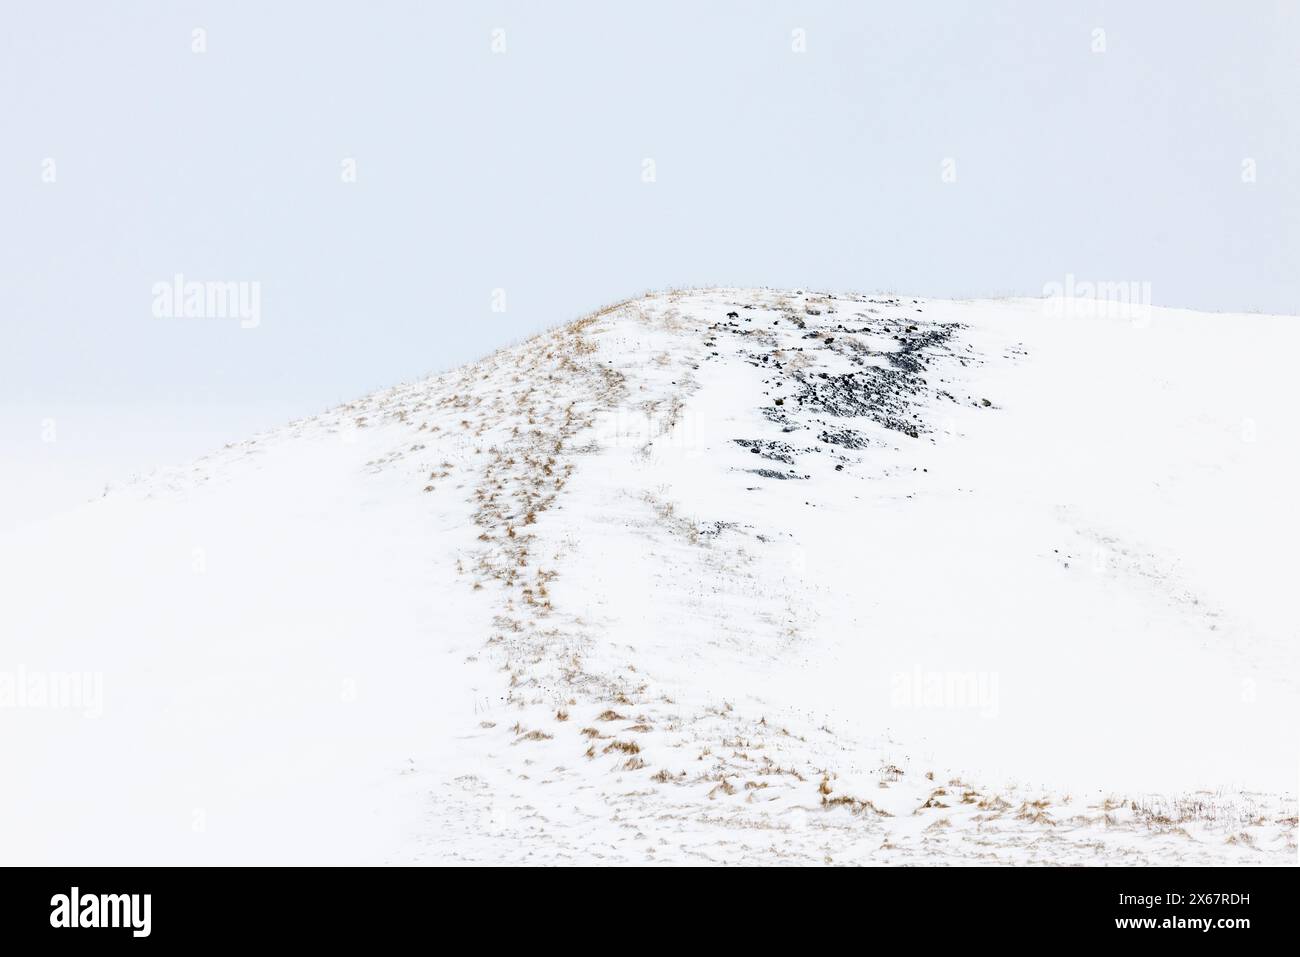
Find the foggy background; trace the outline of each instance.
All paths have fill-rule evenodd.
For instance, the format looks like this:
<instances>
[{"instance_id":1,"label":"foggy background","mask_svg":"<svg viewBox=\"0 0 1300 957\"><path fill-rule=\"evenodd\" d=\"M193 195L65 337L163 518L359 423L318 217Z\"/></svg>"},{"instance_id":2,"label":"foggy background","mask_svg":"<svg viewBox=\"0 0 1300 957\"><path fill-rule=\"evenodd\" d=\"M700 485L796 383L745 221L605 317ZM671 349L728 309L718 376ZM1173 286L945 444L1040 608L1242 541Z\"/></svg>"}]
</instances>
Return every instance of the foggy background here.
<instances>
[{"instance_id":1,"label":"foggy background","mask_svg":"<svg viewBox=\"0 0 1300 957\"><path fill-rule=\"evenodd\" d=\"M1046 283L1080 280L1149 282L1155 305L1300 314L1300 11L1295 3L1080 2L920 3L466 3L12 2L4 4L0 74L0 529L71 506L136 471L175 462L398 381L455 366L540 329L645 290L688 285L760 285L960 297L1041 294ZM155 318L152 287L180 273L190 280L257 282L261 313L255 329L229 318Z\"/></svg>"}]
</instances>

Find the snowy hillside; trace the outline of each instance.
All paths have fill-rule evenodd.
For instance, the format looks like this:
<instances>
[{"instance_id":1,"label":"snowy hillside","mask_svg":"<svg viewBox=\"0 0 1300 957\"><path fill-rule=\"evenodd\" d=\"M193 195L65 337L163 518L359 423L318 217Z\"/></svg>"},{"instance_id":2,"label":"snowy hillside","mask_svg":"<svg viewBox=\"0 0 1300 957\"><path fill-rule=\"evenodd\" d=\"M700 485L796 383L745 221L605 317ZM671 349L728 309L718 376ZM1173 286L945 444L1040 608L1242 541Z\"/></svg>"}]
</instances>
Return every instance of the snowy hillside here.
<instances>
[{"instance_id":1,"label":"snowy hillside","mask_svg":"<svg viewBox=\"0 0 1300 957\"><path fill-rule=\"evenodd\" d=\"M119 488L78 511L3 539L0 671L9 676L0 726L8 773L0 795L0 856L4 863L979 863L1296 863L1299 640L1292 585L1300 515L1290 504L1298 460L1291 367L1300 339L1294 319L1153 309L1136 320L1023 300L965 302L729 289L660 294L627 301L437 378L404 385ZM103 694L37 702L73 673Z\"/></svg>"}]
</instances>

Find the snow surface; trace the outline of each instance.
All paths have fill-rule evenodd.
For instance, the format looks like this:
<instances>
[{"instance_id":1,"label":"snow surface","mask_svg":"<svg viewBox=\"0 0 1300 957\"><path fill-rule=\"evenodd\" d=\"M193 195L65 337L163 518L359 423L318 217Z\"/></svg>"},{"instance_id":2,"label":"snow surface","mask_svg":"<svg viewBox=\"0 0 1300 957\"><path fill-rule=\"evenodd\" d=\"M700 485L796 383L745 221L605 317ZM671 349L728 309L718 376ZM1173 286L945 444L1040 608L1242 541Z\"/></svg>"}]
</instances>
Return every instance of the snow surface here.
<instances>
[{"instance_id":1,"label":"snow surface","mask_svg":"<svg viewBox=\"0 0 1300 957\"><path fill-rule=\"evenodd\" d=\"M1154 308L1135 316L1023 300L960 302L723 288L663 293L621 303L449 374L388 390L124 486L75 512L3 536L0 650L0 862L50 864L241 863L1296 863L1298 646L1291 582L1300 516L1290 500L1298 463L1291 367L1300 329L1290 317L1209 315ZM15 683L75 672L101 676L103 700L52 706L17 700Z\"/></svg>"}]
</instances>

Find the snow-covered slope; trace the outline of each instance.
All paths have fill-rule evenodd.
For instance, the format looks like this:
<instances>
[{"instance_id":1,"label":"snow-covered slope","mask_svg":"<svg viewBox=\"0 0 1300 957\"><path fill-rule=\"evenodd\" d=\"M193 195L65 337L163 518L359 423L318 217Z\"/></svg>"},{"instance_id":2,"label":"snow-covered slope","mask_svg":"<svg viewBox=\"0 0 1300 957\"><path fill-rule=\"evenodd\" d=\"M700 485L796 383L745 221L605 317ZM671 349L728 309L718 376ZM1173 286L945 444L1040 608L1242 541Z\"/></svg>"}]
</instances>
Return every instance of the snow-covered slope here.
<instances>
[{"instance_id":1,"label":"snow-covered slope","mask_svg":"<svg viewBox=\"0 0 1300 957\"><path fill-rule=\"evenodd\" d=\"M0 857L30 863L289 862L1295 863L1298 633L1289 588L1300 521L1289 503L1297 459L1290 365L1300 339L1294 319L1149 310L1136 322L1024 300L965 302L728 289L667 293L624 302L447 375L399 387L126 486L75 513L4 540L0 673L9 675L10 706L0 709L7 778L0 792ZM74 672L102 680L102 700L16 701L16 682L37 691Z\"/></svg>"}]
</instances>

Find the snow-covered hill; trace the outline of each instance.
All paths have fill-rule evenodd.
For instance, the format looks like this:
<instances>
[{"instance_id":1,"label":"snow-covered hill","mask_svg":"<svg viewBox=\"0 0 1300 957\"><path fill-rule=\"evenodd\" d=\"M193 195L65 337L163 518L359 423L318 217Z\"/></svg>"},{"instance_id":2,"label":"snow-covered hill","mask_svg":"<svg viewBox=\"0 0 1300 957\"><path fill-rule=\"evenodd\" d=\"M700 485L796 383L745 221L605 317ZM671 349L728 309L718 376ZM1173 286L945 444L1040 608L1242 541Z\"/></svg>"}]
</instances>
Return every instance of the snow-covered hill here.
<instances>
[{"instance_id":1,"label":"snow-covered hill","mask_svg":"<svg viewBox=\"0 0 1300 957\"><path fill-rule=\"evenodd\" d=\"M1291 366L1300 338L1295 319L1149 310L1136 319L1027 300L960 302L755 290L669 292L624 302L449 374L392 389L123 487L75 513L8 536L1 555L0 722L7 772L0 793L0 857L7 863L334 862L1295 863L1299 638L1291 587L1300 522L1291 500L1298 457Z\"/></svg>"}]
</instances>

